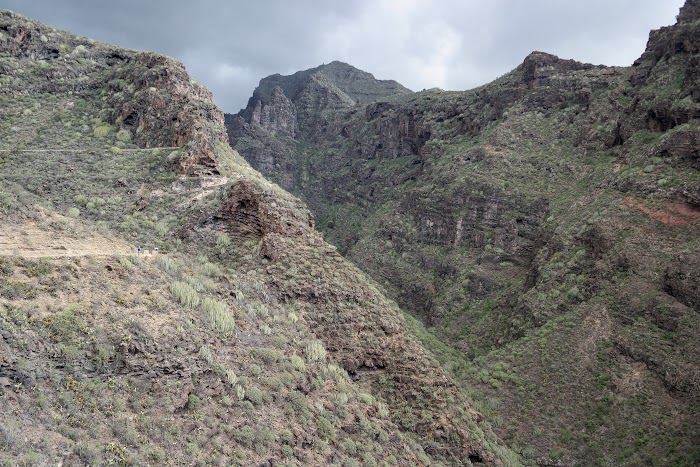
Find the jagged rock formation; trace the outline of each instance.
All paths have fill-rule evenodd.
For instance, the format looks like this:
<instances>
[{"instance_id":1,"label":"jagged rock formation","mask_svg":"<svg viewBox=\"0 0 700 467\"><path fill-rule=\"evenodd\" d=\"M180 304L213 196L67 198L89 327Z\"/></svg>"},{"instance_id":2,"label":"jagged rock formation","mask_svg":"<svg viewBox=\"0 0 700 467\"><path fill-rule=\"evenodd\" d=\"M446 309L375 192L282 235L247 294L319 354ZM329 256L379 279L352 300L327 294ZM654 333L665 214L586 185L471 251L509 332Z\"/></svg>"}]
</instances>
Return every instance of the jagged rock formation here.
<instances>
[{"instance_id":1,"label":"jagged rock formation","mask_svg":"<svg viewBox=\"0 0 700 467\"><path fill-rule=\"evenodd\" d=\"M130 133L136 142L146 147L182 147L183 155L176 160L179 172L190 174L198 173L209 174L215 172L215 142L225 141L222 112L213 104L211 94L207 89L190 79L181 63L169 58L146 52L129 51L74 35L69 36L4 10L0 16L0 47L16 61L2 61L4 80L1 92L8 94L33 95L101 90L108 93L105 119Z\"/></svg>"},{"instance_id":2,"label":"jagged rock formation","mask_svg":"<svg viewBox=\"0 0 700 467\"><path fill-rule=\"evenodd\" d=\"M281 133L272 125L262 126L252 119L259 90L238 116L225 116L231 144L256 168L308 202L323 233L340 251L386 287L402 306L420 316L452 350L431 341L442 362L467 384L485 392L484 404L497 397L502 407L488 411L499 434L522 447L527 455L542 464L692 464L698 462L700 348L693 336L700 332L697 292L700 285L691 271L698 265L700 218L697 141L700 134L700 101L698 75L699 1L689 0L679 13L678 24L652 32L645 53L630 67L593 66L539 52L532 52L518 68L489 84L467 92L426 91L380 98L368 103L338 98L337 84L318 82L294 97L286 88L300 89L293 77L274 76L271 82L289 98L268 104L273 115L294 107L294 132Z\"/></svg>"},{"instance_id":3,"label":"jagged rock formation","mask_svg":"<svg viewBox=\"0 0 700 467\"><path fill-rule=\"evenodd\" d=\"M129 256L109 248L36 259L0 254L0 422L0 464L301 464L478 465L518 465L519 456L502 445L463 391L411 333L400 311L364 274L344 259L314 230L315 220L303 203L260 176L227 145L222 116L205 89L191 81L180 63L154 54L127 51L55 30L4 10L0 14L0 135L3 142L0 200L1 222L23 233L26 252L57 238L50 252L61 251L62 237L86 241L95 228L105 236L123 238L114 244L146 245L149 255ZM318 96L316 91L331 79L365 75L340 64L330 64L331 75L312 73L294 105L298 116L364 96L350 87ZM280 109L289 104L279 90L270 91L276 112L258 109L258 121L290 136L298 132ZM389 83L370 96L397 88ZM31 236L42 231L41 242Z\"/></svg>"},{"instance_id":4,"label":"jagged rock formation","mask_svg":"<svg viewBox=\"0 0 700 467\"><path fill-rule=\"evenodd\" d=\"M327 123L325 115L329 112L344 109L357 103L363 103L394 96L404 95L411 92L395 81L376 80L372 75L338 61L315 68L298 72L290 76L274 75L262 79L249 101L248 106L237 115L226 115L226 121L231 137L238 141L242 135L249 135L244 139L252 144L246 150L247 157L254 162L255 167L267 173L284 174L277 179L286 189L293 185L285 178L293 169L293 150L297 135L316 131Z\"/></svg>"}]
</instances>

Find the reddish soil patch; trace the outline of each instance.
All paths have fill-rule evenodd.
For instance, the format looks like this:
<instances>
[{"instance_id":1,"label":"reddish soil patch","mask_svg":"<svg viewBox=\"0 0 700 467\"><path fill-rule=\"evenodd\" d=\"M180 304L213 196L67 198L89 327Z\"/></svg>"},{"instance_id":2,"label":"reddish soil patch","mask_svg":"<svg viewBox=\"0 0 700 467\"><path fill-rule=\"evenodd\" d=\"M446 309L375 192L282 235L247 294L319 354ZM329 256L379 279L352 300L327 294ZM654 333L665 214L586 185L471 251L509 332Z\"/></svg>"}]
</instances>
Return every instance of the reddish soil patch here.
<instances>
[{"instance_id":1,"label":"reddish soil patch","mask_svg":"<svg viewBox=\"0 0 700 467\"><path fill-rule=\"evenodd\" d=\"M679 202L659 202L653 207L649 207L648 203L630 196L625 198L622 203L626 205L637 209L644 213L652 220L659 223L672 226L683 226L689 223L700 219L700 210L688 204Z\"/></svg>"}]
</instances>

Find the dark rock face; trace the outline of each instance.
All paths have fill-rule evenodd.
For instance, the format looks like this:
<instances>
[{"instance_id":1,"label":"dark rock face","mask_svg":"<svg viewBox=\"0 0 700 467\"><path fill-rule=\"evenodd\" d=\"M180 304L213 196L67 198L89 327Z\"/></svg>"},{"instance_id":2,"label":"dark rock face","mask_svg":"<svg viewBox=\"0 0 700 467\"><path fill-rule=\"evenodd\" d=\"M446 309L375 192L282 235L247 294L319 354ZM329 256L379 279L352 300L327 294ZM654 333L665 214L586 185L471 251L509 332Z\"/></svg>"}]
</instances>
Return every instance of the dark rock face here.
<instances>
[{"instance_id":1,"label":"dark rock face","mask_svg":"<svg viewBox=\"0 0 700 467\"><path fill-rule=\"evenodd\" d=\"M694 104L700 100L700 38L697 33L698 5L696 1L688 1L681 10L676 25L655 30L650 33L646 50L639 59L634 62L634 73L630 81L633 87L639 94L639 100L634 106L640 116L646 113L642 118L631 119L628 123L635 129L647 128L656 132L664 132L678 126L700 118L700 113Z\"/></svg>"},{"instance_id":2,"label":"dark rock face","mask_svg":"<svg viewBox=\"0 0 700 467\"><path fill-rule=\"evenodd\" d=\"M678 24L682 25L694 22L700 19L700 3L696 0L686 0L685 4L681 8L679 13L677 17Z\"/></svg>"},{"instance_id":3,"label":"dark rock face","mask_svg":"<svg viewBox=\"0 0 700 467\"><path fill-rule=\"evenodd\" d=\"M294 137L296 124L296 114L295 109L292 103L284 94L283 90L277 85L273 90L270 100L264 104L259 100L256 104L251 114L249 123L252 125L258 125L277 135Z\"/></svg>"},{"instance_id":4,"label":"dark rock face","mask_svg":"<svg viewBox=\"0 0 700 467\"><path fill-rule=\"evenodd\" d=\"M335 61L329 64L298 72L289 76L284 76L277 74L263 78L251 97L246 108L240 112L247 121L250 116L249 110L256 106L257 100L267 105L275 88L279 87L291 100L296 101L299 94L304 88L312 77L317 80L322 80L337 88L353 101L368 102L394 95L410 93L410 91L395 81L391 80L376 80L373 75L341 62Z\"/></svg>"},{"instance_id":5,"label":"dark rock face","mask_svg":"<svg viewBox=\"0 0 700 467\"><path fill-rule=\"evenodd\" d=\"M275 75L263 79L249 101L248 106L236 115L226 115L226 126L231 144L257 169L266 174L274 173L281 174L277 180L282 186L289 189L294 185L293 179L297 162L294 155L298 141L308 134L322 134L333 129L338 122L338 112L351 108L358 102L365 102L411 92L394 81L376 80L372 75L340 62L333 63L287 76ZM236 143L243 140L252 143L248 145Z\"/></svg>"},{"instance_id":6,"label":"dark rock face","mask_svg":"<svg viewBox=\"0 0 700 467\"><path fill-rule=\"evenodd\" d=\"M676 261L671 263L665 273L664 278L664 289L670 295L676 298L682 303L691 308L700 309L700 279L697 275L698 267L698 257L680 256Z\"/></svg>"},{"instance_id":7,"label":"dark rock face","mask_svg":"<svg viewBox=\"0 0 700 467\"><path fill-rule=\"evenodd\" d=\"M574 71L583 70L588 70L595 67L590 64L586 64L571 60L561 59L554 55L535 51L528 55L523 62L521 66L523 83L529 87L546 86L550 81L551 77Z\"/></svg>"},{"instance_id":8,"label":"dark rock face","mask_svg":"<svg viewBox=\"0 0 700 467\"><path fill-rule=\"evenodd\" d=\"M213 104L211 93L205 88L191 81L183 65L169 58L149 53L140 53L133 57L130 66L116 68L109 82L111 87L112 120L133 131L138 142L146 147L161 146L184 147L187 152L175 162L180 172L186 174L216 174L216 144L225 144L227 138L224 128L223 113Z\"/></svg>"}]
</instances>

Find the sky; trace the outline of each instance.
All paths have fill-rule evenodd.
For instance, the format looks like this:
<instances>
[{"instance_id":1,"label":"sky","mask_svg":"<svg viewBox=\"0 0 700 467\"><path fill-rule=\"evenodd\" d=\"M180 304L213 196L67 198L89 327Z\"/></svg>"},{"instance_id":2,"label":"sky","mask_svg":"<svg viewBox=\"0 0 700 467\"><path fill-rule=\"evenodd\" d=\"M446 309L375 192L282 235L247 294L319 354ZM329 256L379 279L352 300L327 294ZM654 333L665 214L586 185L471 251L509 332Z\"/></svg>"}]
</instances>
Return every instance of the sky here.
<instances>
[{"instance_id":1,"label":"sky","mask_svg":"<svg viewBox=\"0 0 700 467\"><path fill-rule=\"evenodd\" d=\"M234 113L244 107L260 79L274 73L287 74L339 60L371 73L378 79L394 79L413 90L437 87L447 90L466 90L486 83L512 70L531 52L536 50L595 64L630 65L644 51L650 30L673 24L683 0L301 0L118 0L0 0L0 9L9 9L57 28L128 48L158 52L182 61L192 77L212 90L216 102L225 112Z\"/></svg>"}]
</instances>

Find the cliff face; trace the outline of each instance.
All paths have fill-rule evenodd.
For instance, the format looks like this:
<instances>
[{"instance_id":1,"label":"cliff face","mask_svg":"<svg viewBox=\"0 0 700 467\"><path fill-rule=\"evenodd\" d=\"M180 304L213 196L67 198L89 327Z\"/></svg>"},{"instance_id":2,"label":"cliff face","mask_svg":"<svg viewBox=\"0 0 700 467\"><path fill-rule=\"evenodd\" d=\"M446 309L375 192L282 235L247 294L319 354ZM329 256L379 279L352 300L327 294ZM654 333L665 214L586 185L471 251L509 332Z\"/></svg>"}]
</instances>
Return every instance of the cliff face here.
<instances>
[{"instance_id":1,"label":"cliff face","mask_svg":"<svg viewBox=\"0 0 700 467\"><path fill-rule=\"evenodd\" d=\"M384 285L401 306L419 316L451 350L431 341L442 362L468 386L476 386L485 393L484 405L495 396L501 405L489 415L498 433L543 463L696 463L700 347L689 337L700 330L696 292L700 286L689 271L697 265L700 216L697 139L700 134L698 86L698 1L686 1L676 25L651 32L646 52L630 67L597 67L535 51L519 67L488 85L466 92L425 91L362 103L334 100L334 86L309 88L304 112L297 105L295 133L277 137L273 130L255 129L246 119L251 105L227 126L231 143L254 166L308 202L324 235L346 256ZM680 422L665 416L680 404L684 407ZM275 76L274 81L284 90L284 77ZM615 441L606 436L611 430L619 434Z\"/></svg>"},{"instance_id":2,"label":"cliff face","mask_svg":"<svg viewBox=\"0 0 700 467\"><path fill-rule=\"evenodd\" d=\"M192 81L180 63L154 54L128 51L52 29L5 10L0 13L0 137L3 142L0 179L0 400L0 464L274 464L459 465L468 460L477 465L517 465L520 456L502 445L461 388L413 335L398 308L315 231L315 218L302 202L263 178L227 146L221 111L213 105L209 92ZM293 117L344 106L351 99L325 76L313 75L292 103L278 88L271 91L269 104L250 111L256 117L244 127L253 134L260 128L291 139L299 131Z\"/></svg>"},{"instance_id":3,"label":"cliff face","mask_svg":"<svg viewBox=\"0 0 700 467\"><path fill-rule=\"evenodd\" d=\"M17 60L3 62L3 72L6 86L3 92L30 95L98 90L108 93L104 119L130 133L135 141L146 147L181 147L183 153L175 163L181 173L212 173L216 164L216 145L226 143L223 114L212 102L211 92L190 79L181 63L169 58L150 53L126 50L77 36L64 34L23 18L9 11L2 11L0 18L0 48Z\"/></svg>"},{"instance_id":4,"label":"cliff face","mask_svg":"<svg viewBox=\"0 0 700 467\"><path fill-rule=\"evenodd\" d=\"M379 99L410 93L410 91L395 81L375 79L372 75L341 62L333 62L313 69L301 71L289 76L273 75L262 79L249 101L248 106L236 115L226 115L226 123L231 141L245 140L249 145L245 147L246 157L258 168L268 173L280 174L277 180L285 189L293 186L290 177L295 163L293 156L298 135L313 133L326 125L326 119L340 110L350 108L357 102L369 102Z\"/></svg>"}]
</instances>

